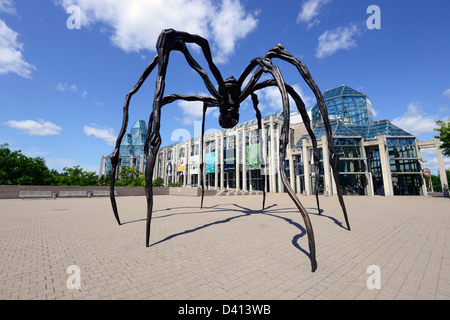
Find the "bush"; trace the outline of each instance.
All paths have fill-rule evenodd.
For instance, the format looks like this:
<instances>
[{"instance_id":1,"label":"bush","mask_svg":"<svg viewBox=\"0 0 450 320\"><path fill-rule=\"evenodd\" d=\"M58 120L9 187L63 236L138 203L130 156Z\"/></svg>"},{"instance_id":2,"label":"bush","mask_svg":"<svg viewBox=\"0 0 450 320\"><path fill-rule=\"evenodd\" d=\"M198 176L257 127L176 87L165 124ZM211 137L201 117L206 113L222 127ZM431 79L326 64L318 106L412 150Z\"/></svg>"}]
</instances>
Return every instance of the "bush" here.
<instances>
[{"instance_id":1,"label":"bush","mask_svg":"<svg viewBox=\"0 0 450 320\"><path fill-rule=\"evenodd\" d=\"M160 177L156 178L154 181L153 179L152 186L155 187L164 187L164 182L163 178Z\"/></svg>"},{"instance_id":2,"label":"bush","mask_svg":"<svg viewBox=\"0 0 450 320\"><path fill-rule=\"evenodd\" d=\"M170 182L168 185L168 187L181 187L183 186L183 182L179 181L180 182L172 183Z\"/></svg>"}]
</instances>

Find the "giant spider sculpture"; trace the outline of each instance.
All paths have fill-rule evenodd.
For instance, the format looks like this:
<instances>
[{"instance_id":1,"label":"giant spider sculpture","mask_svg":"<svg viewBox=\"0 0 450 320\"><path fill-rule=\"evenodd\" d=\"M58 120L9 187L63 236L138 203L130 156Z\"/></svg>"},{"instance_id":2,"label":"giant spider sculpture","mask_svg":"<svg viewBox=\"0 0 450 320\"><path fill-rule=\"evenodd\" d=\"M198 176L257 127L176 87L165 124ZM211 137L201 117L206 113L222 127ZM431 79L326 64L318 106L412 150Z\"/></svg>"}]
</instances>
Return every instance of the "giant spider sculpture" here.
<instances>
[{"instance_id":1,"label":"giant spider sculpture","mask_svg":"<svg viewBox=\"0 0 450 320\"><path fill-rule=\"evenodd\" d=\"M115 180L121 142L128 126L128 115L130 99L140 88L153 69L158 65L158 72L152 112L150 116L144 151L146 163L145 168L145 191L147 203L146 238L146 246L149 247L150 232L153 204L153 193L152 184L155 161L161 144L160 127L161 110L163 106L177 100L196 101L203 101L203 120L202 125L201 148L203 148L206 112L208 108L218 107L220 112L219 121L220 126L224 128L233 128L239 121L239 108L241 103L250 96L256 113L260 137L262 132L261 114L258 108L258 99L255 91L272 86L278 87L282 98L284 118L280 136L279 163L279 171L283 185L300 212L305 224L309 247L312 273L316 270L316 257L314 236L312 226L308 214L288 182L285 172L285 163L286 147L288 142L290 117L289 94L294 100L312 141L316 175L318 178L320 156L318 151L316 138L310 124L310 120L301 98L293 88L284 82L282 75L278 67L272 64L272 58L278 58L294 65L314 93L324 122L331 156L330 161L336 183L339 187L338 155L335 151L326 107L321 92L311 76L306 66L299 60L287 52L280 44L271 49L264 58L260 57L253 59L237 81L232 75L224 81L218 69L213 61L208 41L200 36L171 29L162 30L156 44L157 54L148 66L133 89L127 94L123 108L123 120L121 129L117 139L115 149L111 156L112 169L111 173L110 196L112 206L115 217L119 225L121 224L114 194ZM211 96L172 94L164 97L165 79L170 54L172 50L180 51L185 57L188 63L202 78ZM205 57L211 71L218 85L218 90L212 84L207 74L194 59L187 48L186 43L193 43L200 47ZM346 209L340 188L336 188L348 230L350 230ZM203 175L203 158L200 164L200 181L202 189L201 207L203 207L204 186ZM263 73L269 73L273 79L257 83ZM319 215L320 213L318 194L318 179L316 179L316 198ZM242 89L245 79L257 68L244 88ZM263 210L265 202L265 192L263 192ZM261 168L266 168L262 160Z\"/></svg>"}]
</instances>

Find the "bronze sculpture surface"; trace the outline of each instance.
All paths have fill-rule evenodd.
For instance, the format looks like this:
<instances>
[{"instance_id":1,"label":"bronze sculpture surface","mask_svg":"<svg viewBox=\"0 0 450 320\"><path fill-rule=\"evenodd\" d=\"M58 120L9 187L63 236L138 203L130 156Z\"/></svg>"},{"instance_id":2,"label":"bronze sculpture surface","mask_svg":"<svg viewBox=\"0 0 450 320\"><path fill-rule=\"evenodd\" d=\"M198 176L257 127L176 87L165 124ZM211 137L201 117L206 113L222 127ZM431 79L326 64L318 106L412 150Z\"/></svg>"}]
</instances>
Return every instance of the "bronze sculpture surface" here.
<instances>
[{"instance_id":1,"label":"bronze sculpture surface","mask_svg":"<svg viewBox=\"0 0 450 320\"><path fill-rule=\"evenodd\" d=\"M246 98L251 97L257 118L260 137L262 129L261 114L258 108L258 99L255 91L275 85L279 90L282 98L284 119L281 130L279 155L281 160L286 158L286 147L289 140L289 128L290 118L289 95L294 100L305 125L312 142L316 176L319 176L319 166L320 156L317 146L317 141L310 124L310 120L303 101L300 96L290 85L286 84L278 67L272 64L272 58L281 59L295 66L316 97L324 122L331 156L330 161L337 187L339 184L338 155L335 151L327 109L321 92L309 72L305 64L290 54L280 44L271 49L265 56L253 59L248 66L237 80L232 76L224 80L213 61L208 41L200 36L178 31L171 29L162 30L156 45L157 53L131 91L127 94L123 108L123 122L111 159L112 166L110 190L110 197L113 210L117 223L121 225L114 193L115 180L121 142L127 128L130 98L136 93L156 66L158 66L158 73L152 111L149 119L147 137L144 150L145 158L145 190L147 205L146 238L146 246L149 247L150 229L153 207L153 191L152 186L154 165L161 143L160 128L161 110L163 106L178 100L203 102L203 115L201 145L203 149L206 112L208 108L218 107L220 112L219 123L222 128L233 128L239 121L239 106ZM185 57L188 63L201 77L211 96L172 94L164 97L165 79L170 54L172 50L180 51ZM305 223L308 240L312 273L317 269L314 234L308 214L288 182L285 171L285 161L279 161L279 171L283 185L300 212ZM207 74L194 59L187 48L186 43L193 43L199 46L218 85L217 90L212 83ZM346 209L340 188L337 189L340 204L342 208L348 230L350 230ZM204 186L203 177L203 169L204 163L203 158L200 162L200 175L202 191L201 207L203 207ZM273 79L257 83L264 72L271 75ZM320 211L318 195L318 179L316 179L316 198L319 215ZM248 83L242 88L244 81L255 70ZM263 210L265 205L265 194L263 190ZM261 163L262 170L266 163Z\"/></svg>"}]
</instances>

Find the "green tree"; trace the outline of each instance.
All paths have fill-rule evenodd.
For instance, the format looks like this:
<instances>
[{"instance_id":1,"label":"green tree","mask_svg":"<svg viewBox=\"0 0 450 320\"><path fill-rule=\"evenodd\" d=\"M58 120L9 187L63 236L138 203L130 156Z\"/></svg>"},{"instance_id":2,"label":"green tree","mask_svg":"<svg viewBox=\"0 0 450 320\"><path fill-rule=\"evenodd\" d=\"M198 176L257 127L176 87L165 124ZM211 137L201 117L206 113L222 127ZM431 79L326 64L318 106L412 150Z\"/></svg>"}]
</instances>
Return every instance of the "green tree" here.
<instances>
[{"instance_id":1,"label":"green tree","mask_svg":"<svg viewBox=\"0 0 450 320\"><path fill-rule=\"evenodd\" d=\"M109 175L107 176L103 175L99 177L98 184L100 186L108 186L110 185L110 181L111 177Z\"/></svg>"},{"instance_id":2,"label":"green tree","mask_svg":"<svg viewBox=\"0 0 450 320\"><path fill-rule=\"evenodd\" d=\"M21 150L15 151L10 150L7 143L0 145L0 185L48 185L54 183L55 179L53 174L47 167L44 159L40 157L34 158L28 157L22 154Z\"/></svg>"},{"instance_id":3,"label":"green tree","mask_svg":"<svg viewBox=\"0 0 450 320\"><path fill-rule=\"evenodd\" d=\"M63 167L63 171L58 177L58 184L68 186L94 186L99 184L98 177L95 172L87 172L82 169L79 165L77 165L71 168L67 167Z\"/></svg>"},{"instance_id":4,"label":"green tree","mask_svg":"<svg viewBox=\"0 0 450 320\"><path fill-rule=\"evenodd\" d=\"M439 132L439 136L438 136L440 140L443 144L441 145L442 153L446 156L450 156L450 116L449 118L449 122L445 123L447 122L440 120L435 123L440 127L435 129L435 131Z\"/></svg>"},{"instance_id":5,"label":"green tree","mask_svg":"<svg viewBox=\"0 0 450 320\"><path fill-rule=\"evenodd\" d=\"M120 172L119 175L119 179L116 180L116 186L134 186L136 187L141 186L145 186L145 179L142 173L137 170L136 168L130 167L123 167Z\"/></svg>"},{"instance_id":6,"label":"green tree","mask_svg":"<svg viewBox=\"0 0 450 320\"><path fill-rule=\"evenodd\" d=\"M160 177L157 177L154 181L153 179L152 186L157 187L163 187L164 185L164 179Z\"/></svg>"}]
</instances>

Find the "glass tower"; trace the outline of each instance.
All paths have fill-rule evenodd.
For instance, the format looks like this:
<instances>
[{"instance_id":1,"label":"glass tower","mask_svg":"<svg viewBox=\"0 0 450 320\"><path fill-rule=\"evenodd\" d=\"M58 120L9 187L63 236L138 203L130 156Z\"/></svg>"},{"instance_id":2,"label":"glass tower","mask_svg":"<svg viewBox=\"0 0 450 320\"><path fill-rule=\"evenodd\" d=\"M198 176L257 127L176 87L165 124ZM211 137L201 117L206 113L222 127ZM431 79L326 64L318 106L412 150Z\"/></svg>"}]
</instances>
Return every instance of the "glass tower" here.
<instances>
[{"instance_id":1,"label":"glass tower","mask_svg":"<svg viewBox=\"0 0 450 320\"><path fill-rule=\"evenodd\" d=\"M330 121L336 120L346 125L365 125L372 124L374 119L371 100L364 94L343 84L336 88L324 91L323 95L327 108ZM312 109L312 123L314 127L323 123L323 120L317 104Z\"/></svg>"},{"instance_id":2,"label":"glass tower","mask_svg":"<svg viewBox=\"0 0 450 320\"><path fill-rule=\"evenodd\" d=\"M129 131L131 132L125 135L122 140L119 151L119 167L117 171L120 172L120 167L133 167L137 169L141 168L144 164L141 165L142 156L144 153L144 149L145 141L147 133L147 128L145 120L137 120ZM110 159L108 159L106 171L108 174L111 172L112 168Z\"/></svg>"}]
</instances>

